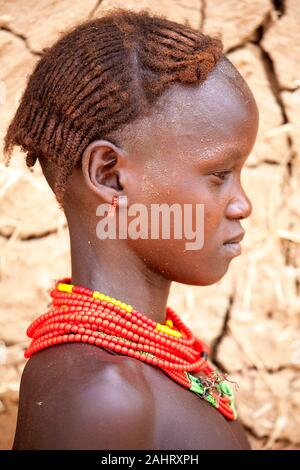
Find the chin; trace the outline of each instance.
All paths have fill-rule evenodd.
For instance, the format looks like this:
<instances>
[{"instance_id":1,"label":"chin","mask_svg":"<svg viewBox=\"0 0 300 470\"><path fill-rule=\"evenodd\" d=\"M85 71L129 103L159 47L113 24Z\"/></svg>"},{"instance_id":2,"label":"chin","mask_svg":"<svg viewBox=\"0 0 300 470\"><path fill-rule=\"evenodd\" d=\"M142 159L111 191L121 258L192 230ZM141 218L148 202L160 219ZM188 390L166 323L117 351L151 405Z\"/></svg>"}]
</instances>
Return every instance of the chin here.
<instances>
[{"instance_id":1,"label":"chin","mask_svg":"<svg viewBox=\"0 0 300 470\"><path fill-rule=\"evenodd\" d=\"M216 272L208 273L203 277L196 282L195 283L194 285L205 286L213 285L214 284L218 282L224 277L228 270L229 265L228 265L222 270L223 271L219 270Z\"/></svg>"},{"instance_id":2,"label":"chin","mask_svg":"<svg viewBox=\"0 0 300 470\"><path fill-rule=\"evenodd\" d=\"M228 269L228 265L227 268L221 272L215 273L205 273L201 276L199 278L199 273L189 273L186 276L182 275L179 277L173 278L172 281L177 282L183 284L197 286L207 286L212 285L216 283L223 278L226 273Z\"/></svg>"},{"instance_id":3,"label":"chin","mask_svg":"<svg viewBox=\"0 0 300 470\"><path fill-rule=\"evenodd\" d=\"M188 285L199 286L207 286L212 285L216 283L225 276L227 272L229 267L229 263L222 263L218 260L213 259L210 265L210 270L204 270L202 266L209 265L208 261L194 262L193 269L191 269L192 263L188 265L182 265L180 270L174 268L174 269L165 270L161 269L159 271L161 275L171 282L175 282ZM201 269L198 267L201 266Z\"/></svg>"}]
</instances>

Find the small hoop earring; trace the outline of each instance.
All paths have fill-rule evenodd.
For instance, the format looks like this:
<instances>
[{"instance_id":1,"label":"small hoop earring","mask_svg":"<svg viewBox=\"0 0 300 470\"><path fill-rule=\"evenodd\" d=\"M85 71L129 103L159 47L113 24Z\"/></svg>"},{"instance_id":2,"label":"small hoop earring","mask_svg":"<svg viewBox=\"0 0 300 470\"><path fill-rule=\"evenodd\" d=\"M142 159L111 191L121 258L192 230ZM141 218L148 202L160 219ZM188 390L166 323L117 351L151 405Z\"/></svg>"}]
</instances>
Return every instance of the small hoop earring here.
<instances>
[{"instance_id":1,"label":"small hoop earring","mask_svg":"<svg viewBox=\"0 0 300 470\"><path fill-rule=\"evenodd\" d=\"M112 202L109 209L108 213L108 217L113 217L115 213L117 205L118 205L118 196L113 196Z\"/></svg>"}]
</instances>

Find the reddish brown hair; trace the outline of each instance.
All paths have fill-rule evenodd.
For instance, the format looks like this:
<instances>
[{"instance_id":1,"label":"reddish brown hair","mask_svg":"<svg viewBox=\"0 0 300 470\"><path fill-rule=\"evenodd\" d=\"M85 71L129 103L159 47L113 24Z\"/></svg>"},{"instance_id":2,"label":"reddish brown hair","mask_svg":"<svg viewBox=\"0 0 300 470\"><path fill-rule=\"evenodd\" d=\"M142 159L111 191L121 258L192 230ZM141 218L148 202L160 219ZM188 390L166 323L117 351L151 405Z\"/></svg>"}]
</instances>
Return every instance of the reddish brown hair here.
<instances>
[{"instance_id":1,"label":"reddish brown hair","mask_svg":"<svg viewBox=\"0 0 300 470\"><path fill-rule=\"evenodd\" d=\"M223 45L219 39L207 36L185 24L180 24L169 20L163 16L150 13L146 9L136 12L115 7L100 18L85 22L66 32L52 47L43 50L43 54L30 77L16 113L9 126L5 137L4 152L8 164L14 146L19 145L26 153L26 162L29 167L33 166L39 156L51 161L55 168L55 180L54 191L58 201L62 202L67 180L75 165L79 162L86 147L94 140L100 138L108 138L109 134L142 115L145 109L149 109L168 87L176 81L183 84L202 83L222 55Z\"/></svg>"}]
</instances>

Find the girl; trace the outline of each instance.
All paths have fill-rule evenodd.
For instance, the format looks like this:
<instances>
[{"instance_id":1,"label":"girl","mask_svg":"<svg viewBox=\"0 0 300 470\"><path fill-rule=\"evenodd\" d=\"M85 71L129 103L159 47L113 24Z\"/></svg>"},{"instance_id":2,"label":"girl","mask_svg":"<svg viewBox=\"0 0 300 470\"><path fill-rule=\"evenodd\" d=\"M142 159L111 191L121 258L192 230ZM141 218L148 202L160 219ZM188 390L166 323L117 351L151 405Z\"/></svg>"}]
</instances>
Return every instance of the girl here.
<instances>
[{"instance_id":1,"label":"girl","mask_svg":"<svg viewBox=\"0 0 300 470\"><path fill-rule=\"evenodd\" d=\"M226 274L231 260L241 252L239 243L245 235L240 222L251 214L251 204L240 183L241 170L255 142L258 124L258 110L251 91L239 73L224 55L221 41L195 30L144 10L137 13L115 8L102 17L82 24L64 34L52 47L45 50L30 78L16 113L7 131L4 149L8 159L15 144L26 152L28 167L39 160L46 178L67 218L70 235L72 270L71 278L59 280L51 292L52 300L49 310L30 325L27 332L32 341L26 355L29 359L22 375L18 421L13 449L251 449L238 418L233 392L226 380L208 360L209 346L195 336L167 304L171 282L202 286L214 284ZM139 204L145 216L155 204L197 207L200 203L204 209L203 223L196 229L202 231L203 245L195 249L188 249L186 232L180 237L122 236L111 236L111 222L121 225L120 213L127 207L129 216L133 204ZM109 227L107 238L99 235L99 214ZM111 205L110 216L104 216L103 206ZM151 227L157 227L157 220L151 220ZM197 219L194 214L191 221L194 226Z\"/></svg>"}]
</instances>

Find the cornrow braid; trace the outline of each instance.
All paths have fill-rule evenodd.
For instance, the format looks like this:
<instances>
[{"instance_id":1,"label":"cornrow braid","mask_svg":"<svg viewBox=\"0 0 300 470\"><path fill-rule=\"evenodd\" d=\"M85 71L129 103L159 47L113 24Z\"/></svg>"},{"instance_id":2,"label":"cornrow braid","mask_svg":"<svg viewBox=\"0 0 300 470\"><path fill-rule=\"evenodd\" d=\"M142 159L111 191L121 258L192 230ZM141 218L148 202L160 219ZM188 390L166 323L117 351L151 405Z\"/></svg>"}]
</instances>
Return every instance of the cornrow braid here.
<instances>
[{"instance_id":1,"label":"cornrow braid","mask_svg":"<svg viewBox=\"0 0 300 470\"><path fill-rule=\"evenodd\" d=\"M94 140L101 138L108 138L109 134L142 115L172 83L179 82L183 84L202 83L220 58L223 52L223 45L219 39L207 36L185 24L180 24L169 20L164 16L153 14L146 9L136 12L120 8L115 8L110 10L102 17L84 22L68 31L50 48L45 48L41 57L30 77L17 110L7 130L4 142L4 154L8 165L15 144L19 146L26 152L26 164L31 168L40 156L54 165L55 171L54 191L58 202L62 204L66 183L73 169L80 160L85 148Z\"/></svg>"}]
</instances>

